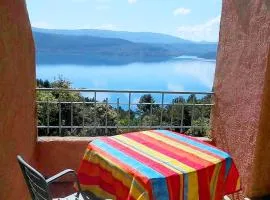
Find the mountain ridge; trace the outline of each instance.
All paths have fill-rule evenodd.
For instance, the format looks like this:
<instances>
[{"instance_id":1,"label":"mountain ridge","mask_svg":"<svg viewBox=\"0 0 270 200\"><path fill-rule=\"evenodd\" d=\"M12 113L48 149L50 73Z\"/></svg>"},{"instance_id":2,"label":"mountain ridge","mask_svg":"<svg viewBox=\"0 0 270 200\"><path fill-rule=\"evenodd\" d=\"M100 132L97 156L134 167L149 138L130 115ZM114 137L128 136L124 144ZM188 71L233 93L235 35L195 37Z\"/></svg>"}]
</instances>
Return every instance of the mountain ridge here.
<instances>
[{"instance_id":1,"label":"mountain ridge","mask_svg":"<svg viewBox=\"0 0 270 200\"><path fill-rule=\"evenodd\" d=\"M47 29L32 27L33 31L37 32L46 33L58 34L65 35L72 35L81 36L85 35L90 36L98 36L104 38L119 38L128 40L133 42L140 43L155 43L170 44L179 43L183 44L192 43L196 43L196 42L180 38L180 37L173 36L168 34L161 33L147 32L142 32L120 31L104 30L96 29Z\"/></svg>"},{"instance_id":2,"label":"mountain ridge","mask_svg":"<svg viewBox=\"0 0 270 200\"><path fill-rule=\"evenodd\" d=\"M67 33L65 34L56 33L50 30L44 29L40 32L33 28L33 34L35 42L37 55L37 63L51 64L55 63L59 64L61 63L65 64L70 63L77 64L75 63L90 64L112 65L127 64L137 62L156 62L165 61L175 57L184 55L197 56L202 58L215 59L217 44L184 43L168 43L164 42L163 38L157 40L161 43L154 43L136 42L121 38L113 38L89 35L87 34L80 35Z\"/></svg>"}]
</instances>

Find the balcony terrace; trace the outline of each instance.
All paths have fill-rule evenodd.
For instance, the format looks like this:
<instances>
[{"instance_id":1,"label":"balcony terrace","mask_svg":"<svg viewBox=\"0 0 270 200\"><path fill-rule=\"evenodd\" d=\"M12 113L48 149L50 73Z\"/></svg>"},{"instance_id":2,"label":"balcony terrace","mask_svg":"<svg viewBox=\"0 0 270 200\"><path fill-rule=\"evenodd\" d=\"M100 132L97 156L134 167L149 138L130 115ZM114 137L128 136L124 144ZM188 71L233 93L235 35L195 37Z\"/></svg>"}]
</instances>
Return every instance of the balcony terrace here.
<instances>
[{"instance_id":1,"label":"balcony terrace","mask_svg":"<svg viewBox=\"0 0 270 200\"><path fill-rule=\"evenodd\" d=\"M137 121L134 125L130 114L137 106L138 101L132 101L131 97L137 91L127 91L127 103L119 99L101 101L95 97L95 93L112 91L84 91L90 93L94 93L94 101L86 102L82 101L72 102L62 101L58 102L40 101L36 102L36 94L51 89L36 89L35 64L35 51L29 19L24 1L18 1L2 0L0 4L0 132L1 163L0 168L0 199L6 200L13 199L25 199L29 198L16 158L16 154L21 154L43 173L49 176L65 168L77 168L87 144L91 139L93 131L86 131L98 129L104 135L115 129L116 134L128 129L155 128L165 128L185 131L187 129L204 129L205 125L196 124L196 109L203 106L212 107L211 116L211 135L216 146L229 152L232 156L239 170L242 184L242 194L240 198L249 197L253 199L270 199L270 162L268 150L270 149L270 122L270 107L269 103L270 93L270 7L269 0L223 0L220 34L214 88L213 100L205 105L198 105L195 101L184 104L176 102L167 106L166 97L170 92L162 91L158 92L159 97L156 102L160 108L157 114L157 120L153 120L154 111L151 115L155 104L151 102L149 112L150 116L148 121L140 121L141 116L137 112L136 117ZM112 107L116 113L120 104L127 113L127 117L122 124L118 122L111 124L106 111ZM88 107L92 109L94 116L87 119L83 117L77 122L73 114L75 109L83 105L82 111ZM175 110L189 108L189 122L184 123L185 119L181 112L177 112L178 116L166 111L169 106ZM105 109L103 121L98 122L95 106L102 104ZM50 112L46 112L46 105L55 108L57 120L51 121L53 117ZM37 127L40 135L61 135L67 133L73 137L37 137ZM41 105L44 110L42 119L37 122L36 106L40 111ZM68 190L70 189L69 179L65 179L61 185ZM68 114L61 113L63 106L70 107ZM82 129L82 135L87 137L74 137ZM176 93L176 97L190 94ZM140 103L141 106L149 106L149 103ZM155 93L155 91L148 91L145 93ZM78 93L83 91L69 91ZM138 92L144 94L144 90ZM200 98L200 94L195 94Z\"/></svg>"}]
</instances>

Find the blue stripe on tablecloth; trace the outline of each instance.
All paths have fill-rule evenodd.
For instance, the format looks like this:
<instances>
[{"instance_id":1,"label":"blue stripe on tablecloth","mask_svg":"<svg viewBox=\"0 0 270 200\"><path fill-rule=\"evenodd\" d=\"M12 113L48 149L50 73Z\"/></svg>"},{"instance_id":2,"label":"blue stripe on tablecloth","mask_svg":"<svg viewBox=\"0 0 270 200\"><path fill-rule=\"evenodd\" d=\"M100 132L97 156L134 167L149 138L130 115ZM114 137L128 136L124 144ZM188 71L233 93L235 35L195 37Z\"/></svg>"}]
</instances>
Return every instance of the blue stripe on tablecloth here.
<instances>
[{"instance_id":1,"label":"blue stripe on tablecloth","mask_svg":"<svg viewBox=\"0 0 270 200\"><path fill-rule=\"evenodd\" d=\"M154 131L159 133L170 137L186 143L201 149L212 153L217 155L225 159L229 157L230 157L229 154L223 151L218 149L204 144L191 139L186 137L184 137L179 134L174 133L166 130L156 130L158 131Z\"/></svg>"},{"instance_id":2,"label":"blue stripe on tablecloth","mask_svg":"<svg viewBox=\"0 0 270 200\"><path fill-rule=\"evenodd\" d=\"M93 145L104 151L126 165L138 171L146 177L148 178L151 184L154 197L154 199L161 200L165 200L169 198L168 190L167 185L166 179L163 175L151 168L137 160L125 154L124 152L120 151L112 146L98 139L91 142L91 145Z\"/></svg>"}]
</instances>

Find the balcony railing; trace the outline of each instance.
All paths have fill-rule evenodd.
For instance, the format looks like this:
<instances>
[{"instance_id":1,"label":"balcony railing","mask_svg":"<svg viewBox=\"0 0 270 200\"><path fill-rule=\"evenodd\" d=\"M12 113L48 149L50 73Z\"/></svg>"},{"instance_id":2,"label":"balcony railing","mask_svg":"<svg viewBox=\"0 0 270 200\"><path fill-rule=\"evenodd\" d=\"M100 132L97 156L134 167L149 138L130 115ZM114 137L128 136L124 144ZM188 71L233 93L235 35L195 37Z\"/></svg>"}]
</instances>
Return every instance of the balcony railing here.
<instances>
[{"instance_id":1,"label":"balcony railing","mask_svg":"<svg viewBox=\"0 0 270 200\"><path fill-rule=\"evenodd\" d=\"M37 88L37 94L38 132L39 136L89 136L112 135L127 132L133 130L162 129L168 129L180 132L187 132L188 134L201 136L207 134L210 128L209 121L212 104L213 92L187 92L165 91L118 90L102 90L80 89L44 88Z\"/></svg>"}]
</instances>

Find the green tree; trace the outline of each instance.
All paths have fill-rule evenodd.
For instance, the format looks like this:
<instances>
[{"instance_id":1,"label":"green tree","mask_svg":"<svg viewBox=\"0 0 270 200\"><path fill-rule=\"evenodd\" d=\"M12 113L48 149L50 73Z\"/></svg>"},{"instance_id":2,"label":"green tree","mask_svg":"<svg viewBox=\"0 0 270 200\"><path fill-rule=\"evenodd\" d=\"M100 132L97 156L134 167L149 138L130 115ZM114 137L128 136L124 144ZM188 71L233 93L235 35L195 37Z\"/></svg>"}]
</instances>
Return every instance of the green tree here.
<instances>
[{"instance_id":1,"label":"green tree","mask_svg":"<svg viewBox=\"0 0 270 200\"><path fill-rule=\"evenodd\" d=\"M187 101L182 96L178 96L180 97L177 97L172 100L172 104L166 106L166 112L164 112L164 120L168 125L179 126L181 125L186 126L190 126L191 122L190 110L189 106L185 105L187 104ZM175 131L180 132L186 131L188 129L182 128L176 128Z\"/></svg>"},{"instance_id":2,"label":"green tree","mask_svg":"<svg viewBox=\"0 0 270 200\"><path fill-rule=\"evenodd\" d=\"M192 125L195 127L193 127L188 130L187 130L186 134L198 137L206 136L210 137L210 131L209 120L211 119L202 117L201 118L194 120Z\"/></svg>"},{"instance_id":3,"label":"green tree","mask_svg":"<svg viewBox=\"0 0 270 200\"><path fill-rule=\"evenodd\" d=\"M142 113L145 114L150 113L152 109L155 109L159 107L158 105L155 105L155 100L151 94L146 94L142 96L141 95L139 102L139 104L137 106L138 110Z\"/></svg>"},{"instance_id":4,"label":"green tree","mask_svg":"<svg viewBox=\"0 0 270 200\"><path fill-rule=\"evenodd\" d=\"M197 136L210 136L210 117L211 111L212 95L211 94L207 95L206 95L199 99L196 98L195 104L196 102L197 106L192 106L191 110L189 111L191 115L193 114L192 120L191 123L192 127L186 132L188 135ZM190 101L192 101L192 98L190 98Z\"/></svg>"},{"instance_id":5,"label":"green tree","mask_svg":"<svg viewBox=\"0 0 270 200\"><path fill-rule=\"evenodd\" d=\"M37 87L42 88L51 88L50 82L47 80L43 81L42 79L37 79Z\"/></svg>"},{"instance_id":6,"label":"green tree","mask_svg":"<svg viewBox=\"0 0 270 200\"><path fill-rule=\"evenodd\" d=\"M51 83L46 82L41 80L37 80L37 85L44 88L44 84L52 87L52 91L38 91L37 94L38 107L37 105L38 113L38 121L39 125L48 125L48 120L50 126L57 126L61 123L61 126L82 126L84 121L84 126L91 126L95 127L102 126L115 126L117 123L117 113L115 109L111 106L106 104L106 101L100 102L95 102L93 98L84 97L78 92L72 91L68 91L65 89L72 89L71 82L60 77ZM115 134L117 130L99 129L88 129L62 128L60 134L58 129L50 129L48 134L47 129L39 129L39 136L46 135L57 135L66 136L75 135L79 136L102 135L110 133Z\"/></svg>"},{"instance_id":7,"label":"green tree","mask_svg":"<svg viewBox=\"0 0 270 200\"><path fill-rule=\"evenodd\" d=\"M145 94L140 97L139 103L137 106L137 120L141 126L150 126L159 125L160 119L160 115L161 109L159 105L157 104L155 104L155 100L153 96L150 94Z\"/></svg>"},{"instance_id":8,"label":"green tree","mask_svg":"<svg viewBox=\"0 0 270 200\"><path fill-rule=\"evenodd\" d=\"M58 108L56 103L51 103L53 102L57 102L57 99L53 96L51 92L46 92L38 91L37 94L37 114L38 116L37 121L38 125L43 126L56 124L57 123L57 119L56 117L58 112ZM40 135L48 135L47 130L43 129L40 130Z\"/></svg>"}]
</instances>

